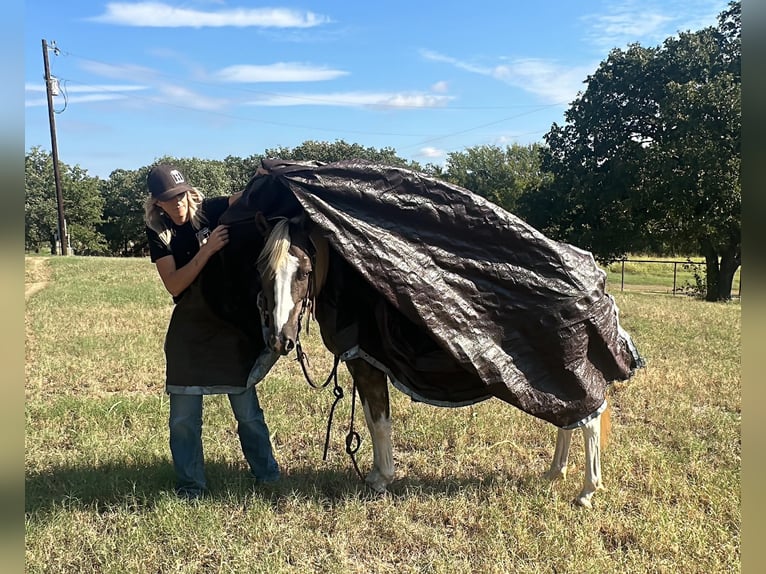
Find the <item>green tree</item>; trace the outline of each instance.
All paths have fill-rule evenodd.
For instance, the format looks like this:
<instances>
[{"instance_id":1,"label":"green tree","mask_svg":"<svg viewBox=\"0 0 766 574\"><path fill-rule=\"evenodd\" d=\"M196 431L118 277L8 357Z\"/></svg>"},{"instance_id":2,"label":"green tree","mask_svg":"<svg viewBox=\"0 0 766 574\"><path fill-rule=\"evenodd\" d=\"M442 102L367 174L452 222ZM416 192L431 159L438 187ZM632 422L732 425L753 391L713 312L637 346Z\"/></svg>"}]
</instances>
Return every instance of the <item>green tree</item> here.
<instances>
[{"instance_id":1,"label":"green tree","mask_svg":"<svg viewBox=\"0 0 766 574\"><path fill-rule=\"evenodd\" d=\"M52 252L55 253L54 235L58 228L56 194L52 164L51 155L46 153L39 147L34 147L25 155L25 249L29 251L38 251L44 245L52 245Z\"/></svg>"},{"instance_id":2,"label":"green tree","mask_svg":"<svg viewBox=\"0 0 766 574\"><path fill-rule=\"evenodd\" d=\"M231 183L232 187L229 193L232 194L242 190L253 176L258 168L261 164L262 156L255 154L246 158L242 158L235 156L228 156L224 159L225 169L228 179Z\"/></svg>"},{"instance_id":3,"label":"green tree","mask_svg":"<svg viewBox=\"0 0 766 574\"><path fill-rule=\"evenodd\" d=\"M215 197L223 195L228 195L242 189L240 185L231 181L231 173L226 162L218 160L209 160L197 158L178 158L170 156L163 156L155 161L151 166L147 166L144 176L144 189L147 194L145 175L152 166L159 163L167 163L177 166L191 184L202 192L207 197Z\"/></svg>"},{"instance_id":4,"label":"green tree","mask_svg":"<svg viewBox=\"0 0 766 574\"><path fill-rule=\"evenodd\" d=\"M72 167L59 163L65 220L72 247L77 254L104 254L107 250L105 239L97 228L101 218L103 203L99 188L100 178L88 176L87 171L76 165ZM27 250L37 251L44 245L51 245L58 230L58 213L52 156L38 147L34 147L25 155L25 246Z\"/></svg>"},{"instance_id":5,"label":"green tree","mask_svg":"<svg viewBox=\"0 0 766 574\"><path fill-rule=\"evenodd\" d=\"M552 180L524 198L522 211L529 222L551 235L589 249L603 261L637 250L668 251L697 251L706 257L707 300L730 299L732 280L741 260L741 195L739 182L741 109L740 105L741 77L740 2L732 2L719 19L719 27L678 34L654 49L633 45L626 50L614 49L587 82L587 90L576 99L566 113L564 126L554 125L546 137L547 146L543 151L543 169L552 173Z\"/></svg>"},{"instance_id":6,"label":"green tree","mask_svg":"<svg viewBox=\"0 0 766 574\"><path fill-rule=\"evenodd\" d=\"M145 252L146 240L143 205L148 193L146 182L147 175L152 166L159 163L167 163L178 166L190 182L208 197L232 194L243 189L245 185L260 163L260 158L255 156L245 159L229 156L224 161L193 158L189 159L163 156L149 165L132 171L124 170L116 170L110 174L109 180L103 182L101 188L104 201L103 219L99 228L107 240L110 252L114 255L137 255Z\"/></svg>"},{"instance_id":7,"label":"green tree","mask_svg":"<svg viewBox=\"0 0 766 574\"><path fill-rule=\"evenodd\" d=\"M132 171L119 169L112 172L108 180L103 182L101 188L104 204L102 222L99 227L107 242L111 255L129 256L141 254L146 243L145 238L143 201L147 194L146 183L147 168Z\"/></svg>"},{"instance_id":8,"label":"green tree","mask_svg":"<svg viewBox=\"0 0 766 574\"><path fill-rule=\"evenodd\" d=\"M515 144L503 148L492 145L476 146L461 152L448 153L445 172L434 173L434 177L440 177L480 195L509 211L513 212L517 211L517 203L522 194L530 189L539 187L544 179L539 156L539 143L526 146Z\"/></svg>"},{"instance_id":9,"label":"green tree","mask_svg":"<svg viewBox=\"0 0 766 574\"><path fill-rule=\"evenodd\" d=\"M341 139L331 143L308 140L294 148L279 147L265 150L265 157L297 161L317 161L328 163L351 159L362 159L415 170L421 169L419 164L397 156L394 148L384 148L378 149L370 147L364 147L359 144L350 144Z\"/></svg>"}]
</instances>

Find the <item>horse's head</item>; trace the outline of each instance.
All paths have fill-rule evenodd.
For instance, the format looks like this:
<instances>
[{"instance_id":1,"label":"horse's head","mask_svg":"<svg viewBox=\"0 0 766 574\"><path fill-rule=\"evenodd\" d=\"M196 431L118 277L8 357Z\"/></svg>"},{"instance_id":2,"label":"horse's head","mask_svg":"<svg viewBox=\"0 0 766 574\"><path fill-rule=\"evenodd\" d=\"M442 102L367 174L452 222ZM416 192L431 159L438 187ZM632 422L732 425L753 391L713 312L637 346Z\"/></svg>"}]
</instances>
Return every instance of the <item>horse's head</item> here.
<instances>
[{"instance_id":1,"label":"horse's head","mask_svg":"<svg viewBox=\"0 0 766 574\"><path fill-rule=\"evenodd\" d=\"M266 238L266 244L257 262L258 271L261 277L262 288L258 296L258 302L264 339L269 348L283 355L288 354L297 344L303 316L313 303L312 299L318 286L315 270L317 250L308 233L300 222L280 218L273 226L260 217L260 227Z\"/></svg>"}]
</instances>

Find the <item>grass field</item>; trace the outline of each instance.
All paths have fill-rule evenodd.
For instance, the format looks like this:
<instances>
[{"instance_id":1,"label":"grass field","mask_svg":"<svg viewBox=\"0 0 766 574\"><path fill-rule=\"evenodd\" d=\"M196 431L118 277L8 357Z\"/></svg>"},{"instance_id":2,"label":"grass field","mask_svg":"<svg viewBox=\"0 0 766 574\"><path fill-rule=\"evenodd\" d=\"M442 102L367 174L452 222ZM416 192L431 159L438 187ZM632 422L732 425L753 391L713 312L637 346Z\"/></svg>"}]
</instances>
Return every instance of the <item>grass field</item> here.
<instances>
[{"instance_id":1,"label":"grass field","mask_svg":"<svg viewBox=\"0 0 766 574\"><path fill-rule=\"evenodd\" d=\"M677 296L615 291L623 325L632 335L649 364L630 381L611 387L613 431L602 461L607 490L597 494L590 512L570 504L582 481L583 447L579 433L575 436L569 479L551 485L542 478L553 453L555 428L495 400L459 409L441 409L411 402L402 394L392 390L393 437L398 479L387 496L373 496L360 482L342 448L351 409L348 397L338 406L327 462L322 461L325 427L333 393L307 388L296 361L283 359L258 388L284 478L274 485L256 486L249 480L228 401L219 396L205 398L204 445L211 496L193 504L175 498L167 432L168 401L163 392L163 339L172 305L148 259L27 257L26 350L25 556L27 573L139 572L460 573L738 572L740 568L740 303L715 304ZM328 373L332 358L320 348L315 325L305 345L317 379ZM370 442L360 414L355 425L363 437L358 459L363 471L371 464ZM350 379L343 368L340 382L348 390Z\"/></svg>"}]
</instances>

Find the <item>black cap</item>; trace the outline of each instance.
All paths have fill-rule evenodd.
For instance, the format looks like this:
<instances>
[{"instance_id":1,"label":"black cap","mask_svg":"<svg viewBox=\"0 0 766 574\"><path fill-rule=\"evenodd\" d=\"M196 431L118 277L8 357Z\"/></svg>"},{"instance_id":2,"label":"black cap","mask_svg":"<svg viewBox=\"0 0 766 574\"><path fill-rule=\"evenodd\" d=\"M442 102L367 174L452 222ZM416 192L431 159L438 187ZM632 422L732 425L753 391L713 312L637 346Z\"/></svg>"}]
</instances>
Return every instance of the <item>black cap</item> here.
<instances>
[{"instance_id":1,"label":"black cap","mask_svg":"<svg viewBox=\"0 0 766 574\"><path fill-rule=\"evenodd\" d=\"M148 187L152 197L159 201L167 201L179 194L186 191L192 190L192 186L187 183L183 175L178 169L173 166L165 164L160 164L150 169L147 179Z\"/></svg>"}]
</instances>

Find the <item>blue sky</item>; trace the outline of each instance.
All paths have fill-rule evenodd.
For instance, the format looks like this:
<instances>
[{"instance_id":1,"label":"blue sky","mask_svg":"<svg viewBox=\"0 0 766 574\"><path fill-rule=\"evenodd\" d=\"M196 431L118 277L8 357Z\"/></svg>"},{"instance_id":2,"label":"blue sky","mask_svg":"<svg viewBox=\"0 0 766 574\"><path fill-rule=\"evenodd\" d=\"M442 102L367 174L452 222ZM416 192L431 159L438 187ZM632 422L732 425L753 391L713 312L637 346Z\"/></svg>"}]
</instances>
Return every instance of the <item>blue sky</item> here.
<instances>
[{"instance_id":1,"label":"blue sky","mask_svg":"<svg viewBox=\"0 0 766 574\"><path fill-rule=\"evenodd\" d=\"M233 156L246 157L278 146L295 147L307 140L330 141L341 140L377 148L392 147L403 157L424 163L442 164L447 154L474 146L539 143L554 122L562 124L565 110L612 47L624 48L633 41L652 47L675 33L716 24L716 16L727 6L727 0L598 0L523 2L509 0L421 2L310 1L257 3L244 1L72 2L33 0L25 3L25 150L37 146L51 150L41 40L57 45L49 54L51 74L58 80L61 94L54 99L59 161L86 169L89 175L107 178L114 169L137 169L164 155L217 159Z\"/></svg>"}]
</instances>

